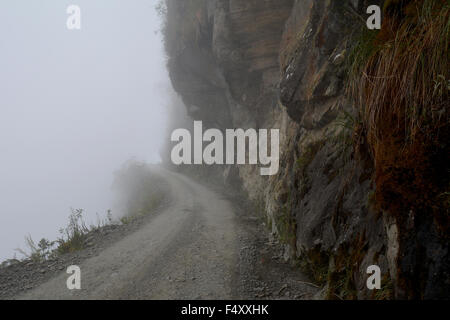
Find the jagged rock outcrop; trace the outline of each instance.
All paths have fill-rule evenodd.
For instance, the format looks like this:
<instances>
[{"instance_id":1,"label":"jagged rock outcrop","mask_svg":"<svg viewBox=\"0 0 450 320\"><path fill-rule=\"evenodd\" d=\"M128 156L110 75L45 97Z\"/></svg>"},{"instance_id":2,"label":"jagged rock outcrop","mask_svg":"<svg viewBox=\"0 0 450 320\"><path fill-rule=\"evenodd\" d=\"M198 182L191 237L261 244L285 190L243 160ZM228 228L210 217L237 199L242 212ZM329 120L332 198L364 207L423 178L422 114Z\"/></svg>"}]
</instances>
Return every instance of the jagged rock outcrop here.
<instances>
[{"instance_id":1,"label":"jagged rock outcrop","mask_svg":"<svg viewBox=\"0 0 450 320\"><path fill-rule=\"evenodd\" d=\"M256 166L215 167L214 172L239 184L265 215L270 231L285 244L285 256L297 263L324 287L323 298L442 298L449 285L444 278L437 284L432 275L421 275L420 284L410 280L407 289L400 268L405 248L400 245L399 240L401 230L395 218L374 206L374 165L367 151L366 141L353 134L359 124L353 113L353 106L345 91L349 55L355 35L365 26L365 10L369 4L380 4L384 1L343 0L339 1L285 0L167 0L166 48L169 56L168 67L175 90L180 94L190 116L196 120L203 120L206 127L223 128L280 128L280 169L277 175L270 177L261 177ZM422 271L435 272L445 277L448 263L447 246L435 244L424 250L441 250L438 266L433 261L425 259L429 266L420 266ZM382 290L371 291L366 288L367 267L374 264L380 266L382 273Z\"/></svg>"}]
</instances>

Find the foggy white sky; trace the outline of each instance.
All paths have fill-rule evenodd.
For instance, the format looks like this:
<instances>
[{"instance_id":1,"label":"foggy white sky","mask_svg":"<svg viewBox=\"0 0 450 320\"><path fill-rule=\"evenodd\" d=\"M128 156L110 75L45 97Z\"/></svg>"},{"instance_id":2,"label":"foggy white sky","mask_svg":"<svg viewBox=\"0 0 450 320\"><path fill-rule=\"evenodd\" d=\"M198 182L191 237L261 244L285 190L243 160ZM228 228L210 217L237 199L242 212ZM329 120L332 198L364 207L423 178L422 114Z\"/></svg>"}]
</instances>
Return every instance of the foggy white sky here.
<instances>
[{"instance_id":1,"label":"foggy white sky","mask_svg":"<svg viewBox=\"0 0 450 320\"><path fill-rule=\"evenodd\" d=\"M163 142L168 94L170 88L160 36L154 32L160 30L160 21L154 9L157 0L1 0L0 5L0 261L13 256L15 247L24 247L24 236L29 232L36 241L44 237L55 239L60 228L66 225L70 207L86 209L93 221L97 212L102 215L111 207L110 189L113 172L131 157L150 162L159 162L159 148ZM79 5L82 13L82 31L69 31L66 27L66 8L71 4Z\"/></svg>"}]
</instances>

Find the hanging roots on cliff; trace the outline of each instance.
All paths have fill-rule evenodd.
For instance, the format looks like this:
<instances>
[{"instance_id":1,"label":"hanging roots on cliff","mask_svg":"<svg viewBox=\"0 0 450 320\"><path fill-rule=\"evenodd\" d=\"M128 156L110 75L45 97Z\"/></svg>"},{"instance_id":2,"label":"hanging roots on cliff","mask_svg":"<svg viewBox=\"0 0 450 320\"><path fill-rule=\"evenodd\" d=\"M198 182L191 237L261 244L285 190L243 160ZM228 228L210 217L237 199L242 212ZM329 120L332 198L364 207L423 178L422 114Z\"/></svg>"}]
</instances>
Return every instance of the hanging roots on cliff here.
<instances>
[{"instance_id":1,"label":"hanging roots on cliff","mask_svg":"<svg viewBox=\"0 0 450 320\"><path fill-rule=\"evenodd\" d=\"M450 71L448 49L450 23L449 18L450 0L418 0L414 1L387 1L382 29L378 32L367 31L356 47L352 56L351 79L349 83L349 93L355 100L362 125L355 136L362 137L368 144L370 153L375 165L376 199L380 208L395 214L414 212L432 211L440 226L446 229L448 225L449 215L448 203L449 179L450 174L448 169L450 161L448 142L450 137L449 131L449 101Z\"/></svg>"}]
</instances>

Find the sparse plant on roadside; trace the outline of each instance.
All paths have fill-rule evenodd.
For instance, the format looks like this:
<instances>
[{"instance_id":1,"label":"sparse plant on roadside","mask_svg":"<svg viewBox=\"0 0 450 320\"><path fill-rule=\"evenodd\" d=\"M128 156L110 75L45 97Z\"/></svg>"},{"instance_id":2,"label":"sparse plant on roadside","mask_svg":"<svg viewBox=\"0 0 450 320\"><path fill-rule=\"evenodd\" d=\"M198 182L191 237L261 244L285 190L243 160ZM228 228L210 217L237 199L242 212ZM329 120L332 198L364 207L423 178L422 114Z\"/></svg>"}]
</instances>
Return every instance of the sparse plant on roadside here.
<instances>
[{"instance_id":1,"label":"sparse plant on roadside","mask_svg":"<svg viewBox=\"0 0 450 320\"><path fill-rule=\"evenodd\" d=\"M97 224L95 225L90 224L89 231L96 230L98 230L106 226L114 224L114 222L112 214L112 210L108 209L110 210L107 210L106 216L105 218L101 218L97 212L96 214L97 220Z\"/></svg>"},{"instance_id":2,"label":"sparse plant on roadside","mask_svg":"<svg viewBox=\"0 0 450 320\"><path fill-rule=\"evenodd\" d=\"M52 254L53 249L56 242L47 240L48 239L43 238L36 244L30 235L25 237L25 242L29 252L27 252L19 248L15 250L28 259L37 262L48 259Z\"/></svg>"},{"instance_id":3,"label":"sparse plant on roadside","mask_svg":"<svg viewBox=\"0 0 450 320\"><path fill-rule=\"evenodd\" d=\"M86 226L83 217L83 209L71 209L71 213L69 217L69 223L67 227L60 229L61 237L57 240L58 244L58 253L62 254L71 252L83 249L85 237L89 230Z\"/></svg>"},{"instance_id":4,"label":"sparse plant on roadside","mask_svg":"<svg viewBox=\"0 0 450 320\"><path fill-rule=\"evenodd\" d=\"M98 230L109 225L113 224L112 210L108 210L105 220L98 218L98 225L96 226L87 227L84 221L83 215L84 211L83 209L71 209L71 213L69 217L69 222L67 227L59 229L61 236L55 242L44 238L37 243L32 239L31 234L25 237L26 250L24 250L19 248L15 250L22 255L23 255L26 260L31 260L35 262L39 262L47 260L60 254L70 253L84 248L86 237L91 231ZM10 260L15 262L16 258Z\"/></svg>"}]
</instances>

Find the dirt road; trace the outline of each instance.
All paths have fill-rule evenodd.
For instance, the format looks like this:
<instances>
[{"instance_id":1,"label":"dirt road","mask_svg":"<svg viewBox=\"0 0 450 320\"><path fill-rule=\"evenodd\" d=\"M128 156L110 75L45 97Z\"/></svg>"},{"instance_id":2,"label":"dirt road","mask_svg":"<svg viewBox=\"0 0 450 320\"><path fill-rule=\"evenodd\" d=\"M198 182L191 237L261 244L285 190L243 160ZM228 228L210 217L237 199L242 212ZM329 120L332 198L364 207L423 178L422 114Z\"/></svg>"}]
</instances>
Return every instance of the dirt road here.
<instances>
[{"instance_id":1,"label":"dirt road","mask_svg":"<svg viewBox=\"0 0 450 320\"><path fill-rule=\"evenodd\" d=\"M165 171L164 176L171 190L170 203L161 213L134 233L117 242L100 254L81 263L81 290L67 290L66 281L69 275L63 272L58 276L20 297L24 299L202 299L228 299L233 297L233 280L238 263L238 245L232 207L228 201L223 199L216 193L179 174Z\"/></svg>"},{"instance_id":2,"label":"dirt road","mask_svg":"<svg viewBox=\"0 0 450 320\"><path fill-rule=\"evenodd\" d=\"M243 196L229 195L228 191L202 185L185 176L162 169L155 169L165 182L164 189L168 190L165 204L152 214L127 225L105 227L95 234L96 244L72 255L62 256L55 261L45 261L38 264L26 261L0 270L0 298L5 299L253 299L312 299L319 290L296 266L285 262L283 254L283 245L273 241L257 216L256 212ZM73 263L81 268L81 290L67 290L66 282L69 276L64 270Z\"/></svg>"}]
</instances>

